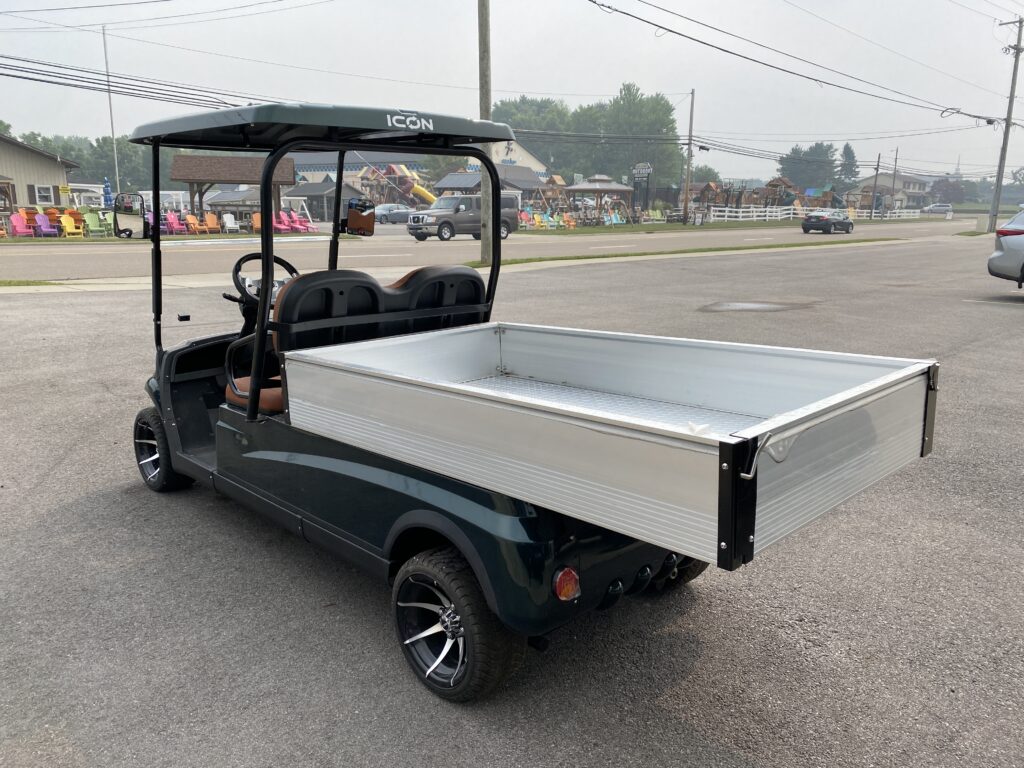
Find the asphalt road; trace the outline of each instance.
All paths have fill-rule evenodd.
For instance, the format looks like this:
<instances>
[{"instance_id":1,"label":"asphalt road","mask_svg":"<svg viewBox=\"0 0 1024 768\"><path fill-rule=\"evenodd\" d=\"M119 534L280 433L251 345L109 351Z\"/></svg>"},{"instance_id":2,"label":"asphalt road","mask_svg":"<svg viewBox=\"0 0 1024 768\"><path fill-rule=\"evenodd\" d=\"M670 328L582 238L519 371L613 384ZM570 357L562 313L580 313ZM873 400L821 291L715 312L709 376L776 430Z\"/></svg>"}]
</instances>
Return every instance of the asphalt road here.
<instances>
[{"instance_id":1,"label":"asphalt road","mask_svg":"<svg viewBox=\"0 0 1024 768\"><path fill-rule=\"evenodd\" d=\"M503 255L507 259L628 253L704 247L751 246L808 241L850 239L848 235L803 234L795 221L792 227L674 231L628 231L595 235L512 234L503 244ZM0 279L29 279L52 280L87 278L141 276L150 274L150 245L142 240L92 243L0 244ZM360 269L369 266L401 267L428 264L458 264L480 258L480 244L469 236L459 236L445 244L433 238L421 243L408 236L400 225L386 225L380 237L344 241L339 245L342 266ZM228 272L238 256L260 250L255 241L222 240L201 242L167 241L163 250L164 275L186 275ZM939 219L880 223L858 222L853 238L888 237L912 238L951 233L973 228L973 221ZM280 238L275 245L276 254L292 262L301 272L326 267L327 241Z\"/></svg>"},{"instance_id":2,"label":"asphalt road","mask_svg":"<svg viewBox=\"0 0 1024 768\"><path fill-rule=\"evenodd\" d=\"M618 263L581 263L504 275L497 313L499 319L939 359L942 369L935 451L730 573L710 569L689 587L661 600L632 599L557 631L547 653L530 652L524 667L494 698L472 707L444 704L425 691L406 667L390 624L387 587L205 489L160 496L144 489L131 458L130 428L152 361L148 295L141 291L7 295L0 300L2 428L0 434L0 766L665 766L1012 766L1024 763L1021 703L1024 698L1024 483L1024 422L1020 419L1024 293L985 274L985 239L951 237L945 240ZM238 320L216 289L180 289L174 296L193 305L194 324L167 329L176 337ZM783 302L795 308L770 313L709 311L717 302Z\"/></svg>"}]
</instances>

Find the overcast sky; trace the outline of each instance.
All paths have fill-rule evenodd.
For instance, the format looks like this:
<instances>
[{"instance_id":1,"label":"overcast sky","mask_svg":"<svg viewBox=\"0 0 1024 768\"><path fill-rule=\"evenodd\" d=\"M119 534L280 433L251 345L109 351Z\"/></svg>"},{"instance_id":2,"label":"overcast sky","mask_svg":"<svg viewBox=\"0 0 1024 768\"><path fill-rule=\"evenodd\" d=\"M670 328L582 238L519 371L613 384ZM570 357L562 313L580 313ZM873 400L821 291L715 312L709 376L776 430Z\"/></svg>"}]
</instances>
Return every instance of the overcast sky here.
<instances>
[{"instance_id":1,"label":"overcast sky","mask_svg":"<svg viewBox=\"0 0 1024 768\"><path fill-rule=\"evenodd\" d=\"M17 9L95 4L103 0L1 0L0 44L3 54L103 69L102 37L92 30L29 31L25 28L55 29L44 21L73 26L108 21L110 68L115 72L295 100L411 109L474 116L478 114L476 0L325 0L266 0L249 8L189 18L173 16L245 5L256 0L179 0L76 12L42 13ZM898 146L901 166L951 172L959 156L964 174L992 173L998 157L1000 134L969 119L886 102L826 87L767 69L602 10L584 0L491 0L494 97L558 94L571 106L613 96L623 81L634 81L646 92L661 92L677 103L679 132L686 130L689 88L696 88L695 134L781 152L798 142L851 140L859 160L890 159ZM1014 29L995 25L1024 7L1013 0L862 0L856 4L774 0L700 3L689 0L655 0L659 5L804 58L935 103L982 115L1005 116L1012 58L1001 52ZM19 134L28 131L95 136L109 132L106 95L4 78L0 114ZM604 0L611 5L704 40L805 73L870 91L875 89L715 33L631 0ZM192 107L114 96L114 119L119 135L151 120L197 111ZM727 177L773 176L775 163L712 151L699 156ZM1024 132L1017 129L1011 139L1008 168L1024 166ZM881 139L862 138L884 133L936 130L971 127L956 133ZM854 33L922 63L914 63L811 16L795 6L811 10ZM152 45L143 40L276 63L271 65ZM118 30L129 20L161 26ZM332 70L352 75L312 72L292 67Z\"/></svg>"}]
</instances>

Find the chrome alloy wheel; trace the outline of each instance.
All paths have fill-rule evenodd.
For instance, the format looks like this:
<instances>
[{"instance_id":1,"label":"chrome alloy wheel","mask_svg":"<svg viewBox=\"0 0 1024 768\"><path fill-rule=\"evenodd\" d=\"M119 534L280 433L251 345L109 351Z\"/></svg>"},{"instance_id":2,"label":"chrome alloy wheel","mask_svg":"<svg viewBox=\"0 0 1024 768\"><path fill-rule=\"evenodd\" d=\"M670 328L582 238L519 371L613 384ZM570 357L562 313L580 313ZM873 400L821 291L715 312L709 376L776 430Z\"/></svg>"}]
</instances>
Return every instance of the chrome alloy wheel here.
<instances>
[{"instance_id":1,"label":"chrome alloy wheel","mask_svg":"<svg viewBox=\"0 0 1024 768\"><path fill-rule=\"evenodd\" d=\"M406 578L399 588L396 614L400 637L414 666L423 677L454 687L466 669L466 640L461 618L456 608L437 583L421 575L414 575Z\"/></svg>"},{"instance_id":2,"label":"chrome alloy wheel","mask_svg":"<svg viewBox=\"0 0 1024 768\"><path fill-rule=\"evenodd\" d=\"M152 427L143 417L141 413L136 419L133 432L135 456L139 467L147 483L153 481L159 473L160 467L160 459L159 446L156 435Z\"/></svg>"}]
</instances>

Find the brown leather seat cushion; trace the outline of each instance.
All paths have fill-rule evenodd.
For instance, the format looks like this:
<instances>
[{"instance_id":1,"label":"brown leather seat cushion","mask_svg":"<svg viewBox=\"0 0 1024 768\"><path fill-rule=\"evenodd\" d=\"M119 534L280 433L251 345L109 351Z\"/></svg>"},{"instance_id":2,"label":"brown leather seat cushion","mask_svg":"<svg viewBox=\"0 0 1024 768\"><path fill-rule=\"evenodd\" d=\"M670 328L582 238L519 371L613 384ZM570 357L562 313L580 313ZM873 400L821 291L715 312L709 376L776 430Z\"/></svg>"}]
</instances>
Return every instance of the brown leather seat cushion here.
<instances>
[{"instance_id":1,"label":"brown leather seat cushion","mask_svg":"<svg viewBox=\"0 0 1024 768\"><path fill-rule=\"evenodd\" d=\"M279 377L275 377L260 390L259 411L266 413L280 413L284 411L283 391ZM247 407L250 382L250 377L236 377L235 382L237 387L244 396L240 397L235 394L229 384L225 389L225 397L227 402L241 407Z\"/></svg>"}]
</instances>

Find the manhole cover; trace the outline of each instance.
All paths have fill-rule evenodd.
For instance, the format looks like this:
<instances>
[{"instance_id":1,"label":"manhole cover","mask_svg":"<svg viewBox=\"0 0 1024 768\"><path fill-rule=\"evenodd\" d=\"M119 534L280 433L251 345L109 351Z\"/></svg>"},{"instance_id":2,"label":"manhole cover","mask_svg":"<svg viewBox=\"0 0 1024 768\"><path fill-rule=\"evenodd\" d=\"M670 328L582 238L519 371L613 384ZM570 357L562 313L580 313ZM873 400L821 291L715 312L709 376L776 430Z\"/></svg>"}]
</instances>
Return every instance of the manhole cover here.
<instances>
[{"instance_id":1,"label":"manhole cover","mask_svg":"<svg viewBox=\"0 0 1024 768\"><path fill-rule=\"evenodd\" d=\"M810 308L814 303L756 302L718 302L701 307L701 311L712 312L739 312L743 311L756 312L776 312Z\"/></svg>"}]
</instances>

